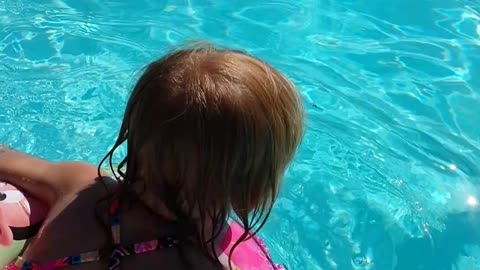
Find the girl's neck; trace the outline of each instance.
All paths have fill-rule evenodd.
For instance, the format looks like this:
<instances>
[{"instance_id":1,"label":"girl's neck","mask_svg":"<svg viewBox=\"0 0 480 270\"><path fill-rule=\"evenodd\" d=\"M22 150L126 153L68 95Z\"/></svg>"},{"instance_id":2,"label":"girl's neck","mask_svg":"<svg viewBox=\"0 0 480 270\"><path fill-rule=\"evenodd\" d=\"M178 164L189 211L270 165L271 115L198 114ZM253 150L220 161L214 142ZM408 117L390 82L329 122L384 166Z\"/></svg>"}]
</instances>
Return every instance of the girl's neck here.
<instances>
[{"instance_id":1,"label":"girl's neck","mask_svg":"<svg viewBox=\"0 0 480 270\"><path fill-rule=\"evenodd\" d=\"M179 217L172 211L168 208L166 203L164 202L157 196L154 193L144 189L142 184L134 185L134 189L135 193L138 198L149 210L160 218L169 221L173 222L178 221ZM187 230L191 232L192 241L197 242L201 240L196 237L202 234L199 233L203 230L205 239L202 241L206 242L209 241L212 236L213 229L214 227L211 219L202 220L198 217L192 215L191 220L195 225ZM216 245L220 243L223 239L225 235L227 225L227 220L225 220L223 225L223 230L219 234L214 241ZM197 231L193 233L192 229ZM185 223L180 225L186 225ZM186 231L185 233L190 234ZM138 187L142 186L142 188Z\"/></svg>"},{"instance_id":2,"label":"girl's neck","mask_svg":"<svg viewBox=\"0 0 480 270\"><path fill-rule=\"evenodd\" d=\"M166 204L151 192L144 190L140 190L137 185L134 185L134 190L140 201L151 211L155 214L164 219L170 221L176 221L178 218L175 213L172 212L166 205Z\"/></svg>"}]
</instances>

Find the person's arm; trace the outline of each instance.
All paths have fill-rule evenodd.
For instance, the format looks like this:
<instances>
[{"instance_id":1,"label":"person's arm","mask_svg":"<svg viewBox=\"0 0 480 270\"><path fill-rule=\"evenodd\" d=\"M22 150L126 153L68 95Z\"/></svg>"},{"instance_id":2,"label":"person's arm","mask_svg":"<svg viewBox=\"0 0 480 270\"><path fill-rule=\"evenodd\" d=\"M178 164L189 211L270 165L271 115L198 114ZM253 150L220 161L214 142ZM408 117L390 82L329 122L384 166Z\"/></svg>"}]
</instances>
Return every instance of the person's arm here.
<instances>
[{"instance_id":1,"label":"person's arm","mask_svg":"<svg viewBox=\"0 0 480 270\"><path fill-rule=\"evenodd\" d=\"M0 146L0 179L20 188L28 192L34 196L52 205L62 194L68 193L80 186L84 187L87 182L92 183L97 176L97 167L88 164L77 162L71 162L57 163L51 162L12 150L4 146Z\"/></svg>"}]
</instances>

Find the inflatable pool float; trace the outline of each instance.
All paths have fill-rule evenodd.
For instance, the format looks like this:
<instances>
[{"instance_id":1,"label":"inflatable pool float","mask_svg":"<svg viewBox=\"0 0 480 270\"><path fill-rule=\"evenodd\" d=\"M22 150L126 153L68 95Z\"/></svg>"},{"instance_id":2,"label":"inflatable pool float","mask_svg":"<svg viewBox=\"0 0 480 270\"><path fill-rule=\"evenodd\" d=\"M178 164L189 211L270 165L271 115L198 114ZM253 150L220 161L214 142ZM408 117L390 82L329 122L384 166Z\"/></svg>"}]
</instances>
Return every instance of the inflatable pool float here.
<instances>
[{"instance_id":1,"label":"inflatable pool float","mask_svg":"<svg viewBox=\"0 0 480 270\"><path fill-rule=\"evenodd\" d=\"M31 237L37 232L48 212L46 205L34 198L11 185L0 180L0 269L13 260L21 251L27 239Z\"/></svg>"},{"instance_id":2,"label":"inflatable pool float","mask_svg":"<svg viewBox=\"0 0 480 270\"><path fill-rule=\"evenodd\" d=\"M220 247L221 253L218 257L225 269L229 269L238 270L286 270L282 265L276 264L272 261L269 251L263 240L255 235L253 237L251 234L249 239L244 241L234 249L232 256L229 259L230 252L235 244L244 232L244 227L234 220L229 220L229 225L223 241Z\"/></svg>"}]
</instances>

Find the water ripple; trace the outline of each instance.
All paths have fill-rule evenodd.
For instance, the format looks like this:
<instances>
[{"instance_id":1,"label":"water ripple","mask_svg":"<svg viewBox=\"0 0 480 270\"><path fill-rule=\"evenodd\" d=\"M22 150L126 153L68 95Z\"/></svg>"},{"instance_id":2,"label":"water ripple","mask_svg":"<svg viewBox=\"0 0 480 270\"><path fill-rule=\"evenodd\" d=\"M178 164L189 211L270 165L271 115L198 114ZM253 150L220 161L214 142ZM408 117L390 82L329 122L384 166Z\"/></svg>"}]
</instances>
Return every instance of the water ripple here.
<instances>
[{"instance_id":1,"label":"water ripple","mask_svg":"<svg viewBox=\"0 0 480 270\"><path fill-rule=\"evenodd\" d=\"M480 195L480 125L480 13L479 0L439 1L385 1L280 0L258 1L152 1L0 0L0 140L20 149L55 160L76 159L98 162L113 141L129 91L143 66L173 46L188 40L203 38L246 50L265 59L284 72L299 86L307 108L308 127L304 141L294 163L287 172L285 185L271 219L262 233L277 260L284 262L291 269L411 270L421 264L427 269L450 269L440 260L429 259L450 235L452 222L466 213L474 214L466 198ZM456 264L468 269L473 265L478 245L467 245L467 239L460 246L465 249L461 256L451 255ZM416 249L423 251L423 259L403 251ZM469 229L454 227L457 232Z\"/></svg>"}]
</instances>

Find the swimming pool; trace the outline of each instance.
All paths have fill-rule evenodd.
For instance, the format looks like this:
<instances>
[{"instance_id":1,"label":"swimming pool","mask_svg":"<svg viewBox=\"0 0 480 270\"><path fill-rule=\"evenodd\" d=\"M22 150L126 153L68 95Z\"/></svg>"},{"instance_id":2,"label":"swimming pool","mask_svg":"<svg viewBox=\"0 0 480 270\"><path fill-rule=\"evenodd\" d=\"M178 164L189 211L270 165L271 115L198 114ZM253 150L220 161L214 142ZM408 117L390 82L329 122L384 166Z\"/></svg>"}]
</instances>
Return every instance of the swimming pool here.
<instances>
[{"instance_id":1,"label":"swimming pool","mask_svg":"<svg viewBox=\"0 0 480 270\"><path fill-rule=\"evenodd\" d=\"M419 0L301 0L238 1L72 0L0 0L0 141L22 150L53 160L76 159L98 163L114 140L128 93L142 66L177 44L190 39L206 39L226 45L242 48L268 61L287 74L298 86L304 98L308 116L308 127L302 147L286 176L284 188L271 218L262 233L276 260L283 262L291 269L388 270L463 270L480 269L480 165L480 0L439 1Z\"/></svg>"}]
</instances>

